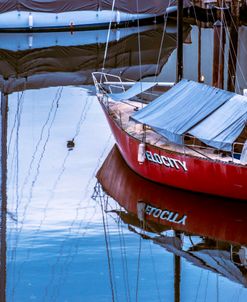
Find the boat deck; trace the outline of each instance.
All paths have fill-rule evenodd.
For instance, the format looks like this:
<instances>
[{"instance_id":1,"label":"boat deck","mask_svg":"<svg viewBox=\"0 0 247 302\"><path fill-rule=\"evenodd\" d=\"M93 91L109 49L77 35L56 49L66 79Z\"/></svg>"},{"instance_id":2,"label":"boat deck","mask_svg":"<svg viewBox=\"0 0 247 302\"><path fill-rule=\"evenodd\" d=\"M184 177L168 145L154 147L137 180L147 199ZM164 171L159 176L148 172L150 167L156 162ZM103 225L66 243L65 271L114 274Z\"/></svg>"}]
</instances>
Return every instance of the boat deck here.
<instances>
[{"instance_id":1,"label":"boat deck","mask_svg":"<svg viewBox=\"0 0 247 302\"><path fill-rule=\"evenodd\" d=\"M110 114L119 125L130 135L134 137L139 140L143 140L144 135L146 143L156 146L159 148L164 149L168 151L175 152L192 156L200 158L206 158L212 160L219 161L227 163L232 162L236 164L240 164L240 160L232 157L230 153L228 154L219 150L202 145L194 145L188 141L188 144L182 145L178 145L171 143L164 137L154 131L150 128L146 127L145 131L144 133L143 125L134 121L130 117L135 111L142 108L147 105L139 102L135 102L127 100L122 102L118 102L112 101L108 98L108 104L107 104Z\"/></svg>"}]
</instances>

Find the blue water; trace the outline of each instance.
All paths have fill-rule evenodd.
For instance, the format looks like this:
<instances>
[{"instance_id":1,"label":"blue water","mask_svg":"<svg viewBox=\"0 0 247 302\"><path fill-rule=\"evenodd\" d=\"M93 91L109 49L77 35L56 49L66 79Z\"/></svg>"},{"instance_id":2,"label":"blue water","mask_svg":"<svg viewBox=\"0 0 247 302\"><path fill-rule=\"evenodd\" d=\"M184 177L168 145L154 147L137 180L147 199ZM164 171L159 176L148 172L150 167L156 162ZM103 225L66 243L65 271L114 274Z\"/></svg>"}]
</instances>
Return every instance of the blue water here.
<instances>
[{"instance_id":1,"label":"blue water","mask_svg":"<svg viewBox=\"0 0 247 302\"><path fill-rule=\"evenodd\" d=\"M77 302L85 301L92 302L117 301L121 302L136 301L174 301L176 281L180 284L180 301L225 301L247 301L247 290L243 282L232 281L222 275L194 264L181 257L181 267L180 278L175 279L174 266L174 254L158 244L152 239L157 235L149 233L150 239L142 239L143 230L137 229L135 233L113 213L102 213L100 200L92 198L97 180L95 176L114 144L114 140L93 91L93 86L59 86L38 89L9 93L8 131L8 145L7 220L6 242L7 248L7 267L6 302L42 301ZM173 62L175 54L173 51L160 76L167 80L173 80L175 68ZM186 45L185 53L189 53L193 47L196 54L197 41L193 39L194 43ZM74 139L75 144L74 150L68 150L67 141ZM211 68L203 62L205 74L211 77ZM118 209L119 205L109 197L112 209ZM246 268L242 268L242 276L246 283ZM196 38L197 32L193 27L192 37ZM210 34L208 29L204 31L207 40ZM193 69L186 68L188 76Z\"/></svg>"}]
</instances>

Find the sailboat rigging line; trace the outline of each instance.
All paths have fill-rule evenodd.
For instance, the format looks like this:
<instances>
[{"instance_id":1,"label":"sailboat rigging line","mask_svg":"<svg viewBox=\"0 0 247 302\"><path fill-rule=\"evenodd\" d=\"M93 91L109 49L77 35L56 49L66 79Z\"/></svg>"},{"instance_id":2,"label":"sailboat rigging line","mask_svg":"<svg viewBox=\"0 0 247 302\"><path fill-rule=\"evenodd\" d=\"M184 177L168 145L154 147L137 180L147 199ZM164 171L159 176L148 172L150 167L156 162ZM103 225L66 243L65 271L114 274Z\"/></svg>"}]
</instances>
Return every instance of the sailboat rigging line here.
<instances>
[{"instance_id":1,"label":"sailboat rigging line","mask_svg":"<svg viewBox=\"0 0 247 302\"><path fill-rule=\"evenodd\" d=\"M39 234L39 233L44 222L47 216L47 209L50 202L53 199L55 190L56 190L57 186L63 175L66 168L66 163L71 153L72 152L67 151L66 155L62 163L61 168L62 166L60 173L59 173L57 178L54 183L52 189L50 190L51 194L49 198L47 199L45 204L43 208L43 216L36 230L34 230L32 238L34 239L30 242L30 243L27 249L26 257L24 261L20 264L20 267L18 272L18 276L20 279L20 276L19 276L23 270L23 266L29 261L31 252L33 249L35 240Z\"/></svg>"},{"instance_id":2,"label":"sailboat rigging line","mask_svg":"<svg viewBox=\"0 0 247 302\"><path fill-rule=\"evenodd\" d=\"M236 70L238 66L238 68L246 84L247 80L244 74L240 62L239 64L239 59L236 51L234 47L233 48L233 53L236 58ZM230 12L231 23L236 31L238 31L238 26L235 22L233 18L231 13ZM226 27L227 28L227 32L229 41L229 44L232 43L232 42L229 29L230 28ZM245 53L246 55L247 53L247 49L244 43L241 44L241 45ZM238 84L238 88L240 92L240 87L239 80L236 76L236 83ZM238 43L242 42L240 41L242 40L238 39ZM226 24L226 19L224 14L225 22Z\"/></svg>"},{"instance_id":3,"label":"sailboat rigging line","mask_svg":"<svg viewBox=\"0 0 247 302\"><path fill-rule=\"evenodd\" d=\"M73 259L78 253L79 244L79 240L85 235L88 228L96 212L96 209L97 205L95 202L94 206L94 210L93 214L91 214L90 218L86 224L85 229L84 227L84 231L83 235L80 231L82 227L82 223L85 221L86 215L85 216L86 211L83 211L85 217L81 217L80 222L77 228L78 232L73 234L78 235L79 235L79 239L76 244L75 247L75 251L73 252L72 253L71 248L69 252L70 257L66 257L65 265L67 266L67 270L64 272L68 271L68 266L72 263ZM94 187L94 193L95 195L90 197L95 201L97 196L99 200L101 199L105 205L106 202L109 206L108 199L109 197L103 191L100 184L97 182ZM81 201L79 201L76 213L77 213L76 217L70 227L70 231L75 228L73 226L75 220L76 222L79 214L79 210L81 203ZM66 280L66 275L62 278L58 278L61 279L61 283L59 279L58 285L57 283L55 287L59 288L59 284L63 284ZM87 209L89 204L89 202L87 204L84 208ZM63 269L60 275L63 275L64 271Z\"/></svg>"},{"instance_id":4,"label":"sailboat rigging line","mask_svg":"<svg viewBox=\"0 0 247 302\"><path fill-rule=\"evenodd\" d=\"M56 301L56 295L59 296L59 285L66 283L66 273L68 273L68 268L71 263L76 255L78 255L79 241L81 239L85 236L88 229L96 212L96 205L95 205L93 214L90 217L90 218L86 224L85 228L83 233L81 233L82 225L86 217L87 211L83 211L83 217L81 217L79 225L77 227L77 233L73 233L73 236L79 235L79 239L75 246L75 250L76 251L72 252L72 244L69 250L66 249L66 257L63 256L65 255L64 248L66 247L65 243L68 241L71 236L72 232L75 228L78 220L79 215L79 211L82 201L80 200L76 208L76 215L68 229L67 236L64 236L64 239L59 251L59 257L57 257L56 262L52 264L51 273L51 277L45 288L43 297L43 301L47 301L48 297L48 289L51 288L52 292L50 296L49 295L49 300L53 300ZM89 199L84 208L87 210L89 203ZM54 283L55 276L59 276L59 279ZM61 268L60 271L56 273L57 268ZM61 260L65 259L65 260L62 266Z\"/></svg>"},{"instance_id":5,"label":"sailboat rigging line","mask_svg":"<svg viewBox=\"0 0 247 302\"><path fill-rule=\"evenodd\" d=\"M219 302L220 301L219 298L219 276L220 275L216 274L216 301Z\"/></svg>"},{"instance_id":6,"label":"sailboat rigging line","mask_svg":"<svg viewBox=\"0 0 247 302\"><path fill-rule=\"evenodd\" d=\"M14 122L10 132L9 140L7 150L7 155L9 156L10 145L11 145L13 134L16 124L17 120L18 111L18 107L21 102L23 102L24 91L20 92L22 93L18 92L17 93L18 97L17 98L17 109L15 115Z\"/></svg>"},{"instance_id":7,"label":"sailboat rigging line","mask_svg":"<svg viewBox=\"0 0 247 302\"><path fill-rule=\"evenodd\" d=\"M35 232L35 237L37 236L45 219L46 215L46 210L50 201L51 201L54 195L57 185L59 182L65 170L65 165L68 158L71 153L68 151L66 155L62 164L62 168L51 190L52 193L50 197L46 202L44 209L44 214L39 226L38 227ZM93 102L88 102L88 97L87 99L80 115L79 121L76 128L76 133L74 137L78 137L76 136L79 135L81 125L85 119L89 108L91 107L92 103ZM62 270L58 277L60 277L56 285L57 286L52 286L53 290L53 296L57 295L56 294L59 290L59 284L63 283L62 279L65 279L64 274L64 270L66 270L62 268ZM25 261L24 261L21 266L22 268L23 264L29 260L31 250L32 250L33 243L32 241L31 246L31 247L28 251ZM80 201L77 208L77 213L76 218L78 218L79 214L78 212L81 202L82 201ZM70 228L70 232L71 232L73 225L77 219L75 219L72 223L72 224ZM66 257L66 264L70 265L69 264L69 257ZM52 278L49 284L50 286L53 281L53 279ZM44 293L47 294L47 288ZM20 267L19 274L22 270ZM79 229L81 229L80 227L82 223L80 223ZM63 249L61 249L61 253L60 254L62 253ZM88 222L88 226L89 224L91 222ZM55 276L55 273L52 275Z\"/></svg>"},{"instance_id":8,"label":"sailboat rigging line","mask_svg":"<svg viewBox=\"0 0 247 302\"><path fill-rule=\"evenodd\" d=\"M138 38L138 50L139 66L139 77L141 81L142 78L142 63L141 50L141 46L140 29L140 23L138 15L139 15L139 0L136 0L137 16L137 22L138 32L137 30Z\"/></svg>"},{"instance_id":9,"label":"sailboat rigging line","mask_svg":"<svg viewBox=\"0 0 247 302\"><path fill-rule=\"evenodd\" d=\"M106 226L105 215L103 205L103 203L101 199L100 202L102 217L103 222L104 234L105 242L107 254L108 265L109 277L111 290L112 298L112 302L113 302L117 301L115 299L114 289L113 278L112 274L111 261L109 249L109 244L107 234L107 230Z\"/></svg>"},{"instance_id":10,"label":"sailboat rigging line","mask_svg":"<svg viewBox=\"0 0 247 302\"><path fill-rule=\"evenodd\" d=\"M236 299L232 299L233 302L238 302L242 293L242 292L244 288L242 287L238 289L238 293L235 295L237 295ZM219 290L218 288L217 294L217 298L218 298L217 302L219 302Z\"/></svg>"},{"instance_id":11,"label":"sailboat rigging line","mask_svg":"<svg viewBox=\"0 0 247 302\"><path fill-rule=\"evenodd\" d=\"M123 229L123 225L122 221L119 216L118 223L117 222L118 227L120 244L121 256L122 262L123 276L125 289L126 299L127 302L130 302L130 290L128 274L128 267L127 258L126 247Z\"/></svg>"},{"instance_id":12,"label":"sailboat rigging line","mask_svg":"<svg viewBox=\"0 0 247 302\"><path fill-rule=\"evenodd\" d=\"M222 43L222 37L218 37L220 38L219 49L222 54L223 52L223 61L219 60L221 61L219 62L225 66L227 65L227 59L225 55L225 43L226 42ZM221 16L221 20L220 20L222 24L221 25L222 29L224 27L225 30L226 27L224 21L224 14ZM213 17L213 23L215 24L217 20L214 17L213 10L212 12L212 7L209 9L211 9L211 13ZM224 33L224 30L222 30L221 28L221 35L225 34ZM223 82L223 86L224 86L224 80ZM224 79L224 75L223 73L223 77ZM215 47L215 45L212 46ZM221 87L223 88L225 87Z\"/></svg>"},{"instance_id":13,"label":"sailboat rigging line","mask_svg":"<svg viewBox=\"0 0 247 302\"><path fill-rule=\"evenodd\" d=\"M21 122L21 116L23 109L23 102L19 103L18 104L18 110L17 121L16 138L16 191L16 205L15 212L17 218L18 216L19 196L19 134ZM16 220L16 225L17 227L18 220Z\"/></svg>"},{"instance_id":14,"label":"sailboat rigging line","mask_svg":"<svg viewBox=\"0 0 247 302\"><path fill-rule=\"evenodd\" d=\"M12 131L11 135L12 135L16 125L17 130L16 133L16 142L14 146L14 149L16 149L16 167L15 165L16 174L13 175L13 182L17 181L16 182L16 186L13 186L13 194L14 196L14 190L16 194L16 202L15 213L16 219L14 220L15 224L15 229L17 233L18 229L17 222L18 224L17 216L18 202L19 198L18 193L19 183L18 185L19 169L19 161L18 157L19 151L18 152L19 138L20 119L23 107L23 91L20 96L19 91L18 93L17 104L17 108L14 121L14 126L12 127ZM15 152L13 152L13 156L11 164L11 171L14 164L15 154ZM13 261L13 277L15 274L15 261ZM9 151L10 146L10 142L8 148ZM16 251L14 248L14 252L16 253Z\"/></svg>"},{"instance_id":15,"label":"sailboat rigging line","mask_svg":"<svg viewBox=\"0 0 247 302\"><path fill-rule=\"evenodd\" d=\"M53 101L53 104L55 103L56 100L56 108L58 108L58 99L57 95L59 95L57 91L57 93L56 96ZM22 271L20 267L18 274L18 279L20 279L20 272ZM49 117L50 115L53 110L53 105L52 105L51 109L49 113ZM27 259L29 258L30 249L29 251L28 249L27 255ZM19 203L20 202L17 202L17 206L16 211L18 211ZM22 267L27 260L25 260L24 261L21 266ZM50 118L48 118L47 123L49 119ZM44 127L43 128L44 130Z\"/></svg>"},{"instance_id":16,"label":"sailboat rigging line","mask_svg":"<svg viewBox=\"0 0 247 302\"><path fill-rule=\"evenodd\" d=\"M56 274L55 271L58 266L60 259L59 259L53 264L52 269L52 276L46 287L44 296L44 300L47 301L48 288L52 288L51 298L59 295L59 286L66 281L66 274L68 270L69 265L72 263L73 259L77 253L79 244L78 241L75 247L76 252L72 252L73 245L70 246L69 250L66 250L67 255L63 265L59 273L60 274ZM69 237L73 230L74 230L79 217L79 211L81 208L81 204L84 197L80 199L76 207L76 215L68 229L68 235L64 240L59 252L60 255L63 255L64 251L64 244ZM88 229L91 222L96 212L96 205L95 205L93 214L91 216L85 227L85 230L83 234L80 232L82 225L86 218L87 211L83 211L84 215L80 218L80 222L78 226L76 235L79 235L80 239L86 234L86 230ZM86 104L83 108L81 115L80 121L78 124L82 125L83 122L86 118L87 113L93 102L89 102L87 97ZM57 281L53 286L55 274L56 275L59 275L59 279ZM89 205L89 200L85 206L85 209L87 209ZM70 254L74 255L69 257Z\"/></svg>"},{"instance_id":17,"label":"sailboat rigging line","mask_svg":"<svg viewBox=\"0 0 247 302\"><path fill-rule=\"evenodd\" d=\"M140 235L139 240L139 247L138 252L137 267L136 285L135 300L137 302L138 302L139 287L140 271L141 254L142 242L142 238Z\"/></svg>"},{"instance_id":18,"label":"sailboat rigging line","mask_svg":"<svg viewBox=\"0 0 247 302\"><path fill-rule=\"evenodd\" d=\"M17 149L18 142L20 119L23 107L23 97L22 99L23 93L22 94L20 98L19 99L19 94L18 92L17 104L17 108L14 121L14 124L11 131L11 134L10 141L14 135L13 132L16 127L16 133L15 138L16 136L15 142L13 146L13 150ZM11 161L10 168L11 173L9 173L9 180L11 180L13 176L13 182L14 181L16 180L14 180L16 176L15 173L16 167L14 167L15 156L17 153L17 158L18 156L18 151L16 151L16 153L13 151L12 158L11 160L9 158L9 162ZM10 143L9 142L7 149L8 158L9 157ZM17 163L18 166L18 160L16 163ZM14 185L13 188L14 190ZM13 172L13 175L12 174Z\"/></svg>"},{"instance_id":19,"label":"sailboat rigging line","mask_svg":"<svg viewBox=\"0 0 247 302\"><path fill-rule=\"evenodd\" d=\"M206 302L207 298L208 287L209 275L210 272L208 270L207 275L206 282L205 291L204 302Z\"/></svg>"},{"instance_id":20,"label":"sailboat rigging line","mask_svg":"<svg viewBox=\"0 0 247 302\"><path fill-rule=\"evenodd\" d=\"M81 198L85 198L86 194L88 193L88 189L90 186L91 182L95 180L95 176L99 168L102 163L102 161L105 157L109 149L109 147L112 141L112 133L110 133L108 138L102 151L100 155L96 164L95 163L95 168L92 173L90 178L87 183L85 187L84 194L85 195Z\"/></svg>"},{"instance_id":21,"label":"sailboat rigging line","mask_svg":"<svg viewBox=\"0 0 247 302\"><path fill-rule=\"evenodd\" d=\"M45 130L51 118L52 114L55 114L56 114L58 101L60 98L62 93L62 89L63 88L59 87L53 100L45 122L41 130L41 131L38 142L37 143L35 147L35 149L32 155L32 158L28 169L27 174L22 185L20 195L20 203L21 203L23 196L24 189L28 182L29 178L30 177L34 162L35 162L36 156L38 152L43 139ZM55 108L55 112L54 109L54 107Z\"/></svg>"},{"instance_id":22,"label":"sailboat rigging line","mask_svg":"<svg viewBox=\"0 0 247 302\"><path fill-rule=\"evenodd\" d=\"M69 227L68 235L68 239L70 235L79 215L79 209L82 202L87 196L88 190L93 179L94 181L95 179L95 175L99 168L102 162L102 158L105 158L105 156L108 151L112 138L111 132L101 153L98 160L97 164L95 165L95 169L93 170L92 175L88 182L85 186L85 189L83 190L84 194L83 193L82 197L78 203L77 210L76 218L73 220ZM54 282L54 278L56 274L55 270L58 266L60 259L56 259L58 260L52 265L52 271L51 275L52 275L44 291L43 300L43 301L47 301L48 289L52 287L52 288L55 286L51 286ZM86 215L86 211L84 211L84 217L81 217L81 219L80 223L78 227L78 232L76 233L80 234L80 230L82 226L82 224L85 220ZM64 243L66 242L66 238L65 238L62 245L61 246L59 253L62 256L64 248ZM85 227L88 228L91 222L90 220ZM88 202L85 206L85 210L89 204L90 200L88 200ZM104 199L104 196L99 196L103 199ZM84 235L87 234L85 230ZM93 102L89 102L90 105ZM60 283L62 284L62 279ZM59 283L60 282L58 282L57 287ZM54 296L54 292L53 290L53 294Z\"/></svg>"},{"instance_id":23,"label":"sailboat rigging line","mask_svg":"<svg viewBox=\"0 0 247 302\"><path fill-rule=\"evenodd\" d=\"M240 67L239 62L238 58L237 53L235 50L229 29L224 20L223 23L225 27L226 36L228 37L229 45L229 49L230 47L233 53L231 54L229 50L229 59L232 60L234 56L236 59L236 64L234 68L235 69L235 73L230 71L228 67L228 75L229 75L231 79L235 78L234 85L235 89L237 86L237 90L240 91L240 86L238 77L236 77L236 72L237 66L239 66L239 70L244 80L244 77L245 79L241 66Z\"/></svg>"},{"instance_id":24,"label":"sailboat rigging line","mask_svg":"<svg viewBox=\"0 0 247 302\"><path fill-rule=\"evenodd\" d=\"M200 274L199 282L197 286L196 294L195 301L196 302L198 298L200 286L201 286L202 277L203 273L203 269L201 269Z\"/></svg>"},{"instance_id":25,"label":"sailboat rigging line","mask_svg":"<svg viewBox=\"0 0 247 302\"><path fill-rule=\"evenodd\" d=\"M158 300L161 302L161 297L159 288L158 283L157 277L157 273L155 265L154 258L152 250L152 245L150 240L149 242L149 247L151 256L151 260L153 269L154 275L155 284L157 292Z\"/></svg>"},{"instance_id":26,"label":"sailboat rigging line","mask_svg":"<svg viewBox=\"0 0 247 302\"><path fill-rule=\"evenodd\" d=\"M160 44L158 56L157 61L155 73L154 82L158 81L157 80L158 73L160 60L161 60L161 56L164 42L165 35L167 24L168 18L168 14L165 14L164 17L165 21L164 22L163 30ZM171 2L171 0L169 0L168 7L169 9Z\"/></svg>"},{"instance_id":27,"label":"sailboat rigging line","mask_svg":"<svg viewBox=\"0 0 247 302\"><path fill-rule=\"evenodd\" d=\"M25 79L22 92L21 91L21 96L19 91L17 94L17 102L18 104L16 105L19 105L19 103L23 103L25 101L23 100L25 89L26 91L27 81L27 77L25 77ZM9 151L12 139L13 132L15 128L15 126L17 119L18 112L18 108L17 106L17 110L16 112L13 126L11 130L10 137L8 145L7 152L8 152L7 155L9 155ZM23 107L23 104L22 105Z\"/></svg>"},{"instance_id":28,"label":"sailboat rigging line","mask_svg":"<svg viewBox=\"0 0 247 302\"><path fill-rule=\"evenodd\" d=\"M108 216L105 212L105 218L107 231L106 235L108 236L108 244L110 248L109 251L110 257L110 261L112 258L111 264L113 276L115 276L115 268L113 255L112 248L111 238L110 233L110 229L108 220ZM113 278L113 283L115 294L115 298L117 302L118 300L118 295L116 283L115 278ZM106 212L109 204L109 199L107 198L103 201L105 202L104 207L106 210Z\"/></svg>"},{"instance_id":29,"label":"sailboat rigging line","mask_svg":"<svg viewBox=\"0 0 247 302\"><path fill-rule=\"evenodd\" d=\"M56 108L53 114L50 125L48 130L47 137L44 144L40 157L38 161L36 172L33 179L30 190L27 203L25 204L23 212L23 218L21 222L21 224L16 237L15 243L15 247L17 247L19 242L19 238L23 228L27 210L31 200L32 200L33 194L33 190L38 178L41 164L44 154L46 150L47 144L49 140L50 136L51 128L55 120L55 119L57 112L58 107L58 103L61 97L63 89L58 89L59 93L56 94ZM12 296L13 298L15 293L16 284L18 284L20 278L20 274L19 277L15 283L13 283ZM12 255L11 258L16 257L16 255Z\"/></svg>"},{"instance_id":30,"label":"sailboat rigging line","mask_svg":"<svg viewBox=\"0 0 247 302\"><path fill-rule=\"evenodd\" d=\"M65 281L66 277L61 277L64 273L64 268L59 274L60 277L58 282L55 286L51 285L54 283L54 278L56 274L55 271L61 259L57 257L57 261L52 265L52 269L51 278L46 287L44 292L44 296L43 300L45 301L47 300L48 290L50 288L54 288L53 291L52 296L56 295L55 291L59 289L59 284L63 284L63 278ZM64 249L64 244L69 237L69 236L74 228L75 222L76 222L78 217L79 217L79 210L82 200L86 197L86 193L91 182L91 179L85 187L87 188L84 191L84 195L80 201L79 201L76 212L76 218L74 219L69 227L68 236L64 240L62 245L61 246L59 253L62 257ZM95 169L91 178L92 179L93 178L94 179L96 171L99 169L99 164L100 166L101 159L105 154L109 144L109 140L108 138L106 145L106 146L100 156L100 160L97 165ZM84 211L84 217L81 217L81 220L79 225L77 234L80 234L80 238L82 237L80 232L82 225L82 224L85 220L86 215L86 211ZM91 222L91 220L96 212L95 207L96 209L96 205L95 204L94 210L95 210L91 217L89 221L86 225L86 229L88 228ZM66 264L69 265L71 261L72 262L73 258L69 260L67 256L66 258L67 259ZM88 205L90 200L89 200L85 208L86 210ZM104 196L100 196L100 198L104 199L105 195ZM85 230L84 234L85 236L86 232ZM77 245L77 250L78 248L78 243ZM75 253L72 254L75 255ZM111 134L110 137L111 139Z\"/></svg>"},{"instance_id":31,"label":"sailboat rigging line","mask_svg":"<svg viewBox=\"0 0 247 302\"><path fill-rule=\"evenodd\" d=\"M77 124L75 134L73 137L73 141L77 138L80 132L82 124L83 124L86 119L88 112L92 105L92 102L89 102L88 98L87 97L85 104L85 105L82 110L81 113L80 117Z\"/></svg>"},{"instance_id":32,"label":"sailboat rigging line","mask_svg":"<svg viewBox=\"0 0 247 302\"><path fill-rule=\"evenodd\" d=\"M108 29L107 36L106 44L104 54L102 68L102 72L104 71L105 65L108 49L109 42L111 30L112 23L113 19L113 15L115 6L115 0L113 0L112 4L111 15L111 20L110 20Z\"/></svg>"}]
</instances>

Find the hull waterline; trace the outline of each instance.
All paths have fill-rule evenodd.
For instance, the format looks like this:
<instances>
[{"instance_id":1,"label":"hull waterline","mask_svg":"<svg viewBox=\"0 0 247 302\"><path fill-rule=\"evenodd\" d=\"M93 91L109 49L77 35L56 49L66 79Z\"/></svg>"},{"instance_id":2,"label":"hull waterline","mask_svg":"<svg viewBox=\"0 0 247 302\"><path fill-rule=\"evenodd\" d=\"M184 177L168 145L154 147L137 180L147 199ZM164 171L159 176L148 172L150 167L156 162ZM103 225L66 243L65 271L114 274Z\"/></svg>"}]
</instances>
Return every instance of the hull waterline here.
<instances>
[{"instance_id":1,"label":"hull waterline","mask_svg":"<svg viewBox=\"0 0 247 302\"><path fill-rule=\"evenodd\" d=\"M244 200L247 200L247 167L230 163L195 157L167 150L148 144L146 144L146 160L141 164L137 161L140 141L127 133L118 124L108 113L107 108L101 103L103 109L119 150L129 167L140 175L152 181L171 186L191 191L215 195Z\"/></svg>"}]
</instances>

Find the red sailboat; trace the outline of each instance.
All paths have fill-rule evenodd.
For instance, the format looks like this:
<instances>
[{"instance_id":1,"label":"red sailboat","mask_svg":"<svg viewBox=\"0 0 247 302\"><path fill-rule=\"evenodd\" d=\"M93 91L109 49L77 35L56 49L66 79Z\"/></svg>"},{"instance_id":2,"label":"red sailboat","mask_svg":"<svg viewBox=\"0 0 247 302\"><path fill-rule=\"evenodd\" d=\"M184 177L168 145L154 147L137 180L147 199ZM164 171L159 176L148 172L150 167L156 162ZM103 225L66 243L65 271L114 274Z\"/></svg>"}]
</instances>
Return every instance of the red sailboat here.
<instances>
[{"instance_id":1,"label":"red sailboat","mask_svg":"<svg viewBox=\"0 0 247 302\"><path fill-rule=\"evenodd\" d=\"M204 84L182 79L182 0L178 4L178 16L177 84L150 82L141 82L131 83L123 82L120 77L115 77L105 73L93 73L97 96L104 111L120 152L128 165L141 176L156 182L188 190L239 199L247 200L247 97ZM173 86L169 90L161 94L154 93L155 87L160 85ZM132 87L126 90L126 85Z\"/></svg>"},{"instance_id":2,"label":"red sailboat","mask_svg":"<svg viewBox=\"0 0 247 302\"><path fill-rule=\"evenodd\" d=\"M247 131L246 127L247 109L247 97L191 81L183 80L148 104L145 103L145 97L137 97L146 90L157 84L141 82L137 83L127 90L119 93L114 93L106 74L94 73L93 77L96 85L98 98L103 109L121 154L129 166L140 175L150 180L160 183L184 189L239 199L247 200ZM119 86L124 90L124 83L120 82ZM104 77L102 84L98 81Z\"/></svg>"}]
</instances>

